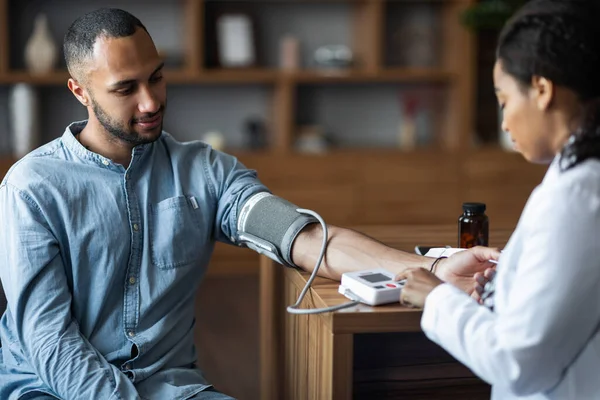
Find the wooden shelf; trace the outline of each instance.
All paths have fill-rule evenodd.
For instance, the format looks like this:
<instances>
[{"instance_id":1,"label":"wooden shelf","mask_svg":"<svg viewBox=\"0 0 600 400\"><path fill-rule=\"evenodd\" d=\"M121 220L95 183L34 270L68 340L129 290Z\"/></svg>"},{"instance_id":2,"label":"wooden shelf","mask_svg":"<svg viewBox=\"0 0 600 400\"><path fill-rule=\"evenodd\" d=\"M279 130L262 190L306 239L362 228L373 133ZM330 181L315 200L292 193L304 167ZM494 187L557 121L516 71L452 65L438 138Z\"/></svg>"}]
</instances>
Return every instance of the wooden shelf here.
<instances>
[{"instance_id":1,"label":"wooden shelf","mask_svg":"<svg viewBox=\"0 0 600 400\"><path fill-rule=\"evenodd\" d=\"M245 69L235 70L217 69L194 72L186 70L166 69L165 74L169 84L274 84L281 80L286 80L292 83L308 84L315 83L346 83L393 82L445 83L451 81L456 75L442 69L407 69L395 68L382 70L375 72L363 71L354 69L350 70L304 70L288 72L276 69ZM68 72L60 70L42 75L33 75L25 71L15 71L0 75L0 84L30 83L36 85L65 85L69 77Z\"/></svg>"},{"instance_id":2,"label":"wooden shelf","mask_svg":"<svg viewBox=\"0 0 600 400\"><path fill-rule=\"evenodd\" d=\"M194 75L186 82L182 82L180 83L217 84L227 84L231 83L242 84L272 84L276 82L279 75L278 69L262 69L258 68L256 69L208 69ZM175 83L170 77L168 83Z\"/></svg>"},{"instance_id":3,"label":"wooden shelf","mask_svg":"<svg viewBox=\"0 0 600 400\"><path fill-rule=\"evenodd\" d=\"M0 75L0 84L7 84L28 83L36 85L66 85L69 75L67 71L57 71L42 75L33 75L25 71L14 71Z\"/></svg>"},{"instance_id":4,"label":"wooden shelf","mask_svg":"<svg viewBox=\"0 0 600 400\"><path fill-rule=\"evenodd\" d=\"M165 69L165 76L170 84L216 84L239 83L243 84L266 83L275 83L279 75L276 70L261 69L241 70L210 70L202 72L191 72L187 70L169 69ZM70 76L68 72L64 70L60 70L42 75L33 75L25 71L14 71L0 75L0 84L5 84L28 83L36 85L61 85L66 83Z\"/></svg>"},{"instance_id":5,"label":"wooden shelf","mask_svg":"<svg viewBox=\"0 0 600 400\"><path fill-rule=\"evenodd\" d=\"M374 72L355 70L316 70L300 71L292 73L282 73L282 74L299 83L333 83L338 82L343 83L354 82L358 83L379 82L421 82L442 83L447 82L454 78L454 74L442 69L409 69L395 68L393 69L387 69Z\"/></svg>"}]
</instances>

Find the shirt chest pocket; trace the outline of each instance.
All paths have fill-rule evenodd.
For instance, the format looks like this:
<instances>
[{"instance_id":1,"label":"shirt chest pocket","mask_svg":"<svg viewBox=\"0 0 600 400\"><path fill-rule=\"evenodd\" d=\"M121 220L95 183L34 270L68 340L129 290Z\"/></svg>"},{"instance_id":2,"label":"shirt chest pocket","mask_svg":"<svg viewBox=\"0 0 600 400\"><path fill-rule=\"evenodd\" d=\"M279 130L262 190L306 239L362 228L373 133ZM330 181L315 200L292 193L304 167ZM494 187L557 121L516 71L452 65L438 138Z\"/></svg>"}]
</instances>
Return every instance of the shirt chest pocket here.
<instances>
[{"instance_id":1,"label":"shirt chest pocket","mask_svg":"<svg viewBox=\"0 0 600 400\"><path fill-rule=\"evenodd\" d=\"M195 198L186 196L179 196L164 200L152 206L150 214L150 242L152 263L161 269L172 269L195 263L199 260L205 239L205 229L203 229L202 218Z\"/></svg>"}]
</instances>

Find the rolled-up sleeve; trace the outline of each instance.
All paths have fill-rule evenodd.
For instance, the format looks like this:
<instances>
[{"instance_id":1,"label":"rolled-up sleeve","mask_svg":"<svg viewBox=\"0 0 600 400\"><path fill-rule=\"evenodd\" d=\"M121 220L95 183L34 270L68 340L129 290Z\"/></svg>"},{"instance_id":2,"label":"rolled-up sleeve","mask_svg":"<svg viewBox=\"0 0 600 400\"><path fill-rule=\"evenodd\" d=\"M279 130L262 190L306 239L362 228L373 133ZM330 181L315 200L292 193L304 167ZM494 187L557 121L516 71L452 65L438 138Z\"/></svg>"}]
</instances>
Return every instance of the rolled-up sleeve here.
<instances>
[{"instance_id":1,"label":"rolled-up sleeve","mask_svg":"<svg viewBox=\"0 0 600 400\"><path fill-rule=\"evenodd\" d=\"M429 338L443 347L487 382L504 388L517 395L523 396L550 390L560 382L566 370L586 345L599 325L600 317L600 248L597 243L600 233L600 206L595 195L580 188L569 190L561 190L539 193L522 228L523 246L512 280L510 292L504 296L507 300L497 313L481 306L466 294L448 284L439 285L427 298L421 322L422 328Z\"/></svg>"},{"instance_id":2,"label":"rolled-up sleeve","mask_svg":"<svg viewBox=\"0 0 600 400\"><path fill-rule=\"evenodd\" d=\"M5 182L0 188L0 243L0 274L5 290L19 344L27 360L37 375L57 397L72 399L139 399L133 383L114 366L107 362L80 332L78 326L71 313L71 294L59 246L49 227L43 211L26 193Z\"/></svg>"}]
</instances>

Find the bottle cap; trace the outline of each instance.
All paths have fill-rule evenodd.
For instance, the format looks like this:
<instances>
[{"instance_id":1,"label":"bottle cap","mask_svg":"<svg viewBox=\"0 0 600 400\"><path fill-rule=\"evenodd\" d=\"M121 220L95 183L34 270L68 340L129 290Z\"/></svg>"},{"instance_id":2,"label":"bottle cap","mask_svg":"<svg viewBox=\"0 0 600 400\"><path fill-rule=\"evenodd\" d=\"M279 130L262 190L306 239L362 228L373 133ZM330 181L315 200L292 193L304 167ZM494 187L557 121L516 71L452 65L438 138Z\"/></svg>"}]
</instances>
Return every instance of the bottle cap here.
<instances>
[{"instance_id":1,"label":"bottle cap","mask_svg":"<svg viewBox=\"0 0 600 400\"><path fill-rule=\"evenodd\" d=\"M464 212L479 213L484 213L486 209L486 205L487 204L483 203L467 202L469 203L463 203L462 207Z\"/></svg>"}]
</instances>

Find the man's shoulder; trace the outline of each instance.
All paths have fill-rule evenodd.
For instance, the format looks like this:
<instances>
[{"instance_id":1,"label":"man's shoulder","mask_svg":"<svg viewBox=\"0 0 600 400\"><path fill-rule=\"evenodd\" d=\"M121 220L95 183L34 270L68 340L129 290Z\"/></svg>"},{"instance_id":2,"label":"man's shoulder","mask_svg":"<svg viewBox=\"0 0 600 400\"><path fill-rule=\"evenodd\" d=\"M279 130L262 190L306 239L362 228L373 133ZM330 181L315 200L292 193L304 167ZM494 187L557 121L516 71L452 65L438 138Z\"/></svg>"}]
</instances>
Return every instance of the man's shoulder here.
<instances>
[{"instance_id":1,"label":"man's shoulder","mask_svg":"<svg viewBox=\"0 0 600 400\"><path fill-rule=\"evenodd\" d=\"M160 137L158 142L162 146L166 148L170 151L192 152L205 151L210 149L210 146L206 143L202 141L198 140L186 141L181 141L175 138L174 136L167 132L163 131L162 135Z\"/></svg>"},{"instance_id":2,"label":"man's shoulder","mask_svg":"<svg viewBox=\"0 0 600 400\"><path fill-rule=\"evenodd\" d=\"M184 141L179 141L170 134L164 131L158 141L159 148L163 149L168 156L170 160L176 164L182 163L188 165L195 163L202 162L210 163L221 160L234 160L234 156L219 150L215 149L209 144L200 140Z\"/></svg>"},{"instance_id":3,"label":"man's shoulder","mask_svg":"<svg viewBox=\"0 0 600 400\"><path fill-rule=\"evenodd\" d=\"M18 187L26 187L33 183L45 181L54 169L53 166L65 160L59 156L62 146L60 139L56 139L32 151L14 163L7 172L2 181L2 185L9 184Z\"/></svg>"}]
</instances>

